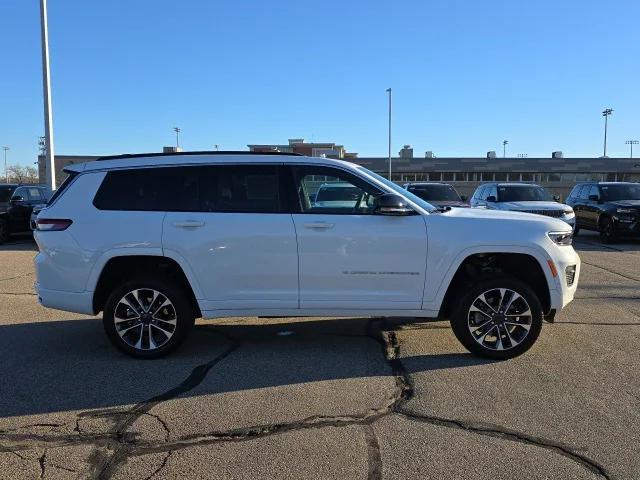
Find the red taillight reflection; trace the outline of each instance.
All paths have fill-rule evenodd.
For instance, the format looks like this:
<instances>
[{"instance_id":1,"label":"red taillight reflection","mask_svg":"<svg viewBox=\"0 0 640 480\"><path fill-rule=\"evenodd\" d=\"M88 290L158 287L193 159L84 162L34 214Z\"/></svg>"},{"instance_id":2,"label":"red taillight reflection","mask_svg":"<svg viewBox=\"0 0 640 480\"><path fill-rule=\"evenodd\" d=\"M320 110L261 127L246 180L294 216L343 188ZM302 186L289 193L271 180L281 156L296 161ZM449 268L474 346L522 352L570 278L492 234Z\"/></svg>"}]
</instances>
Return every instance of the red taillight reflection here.
<instances>
[{"instance_id":1,"label":"red taillight reflection","mask_svg":"<svg viewBox=\"0 0 640 480\"><path fill-rule=\"evenodd\" d=\"M36 219L36 229L39 231L61 231L67 229L73 222L69 219Z\"/></svg>"}]
</instances>

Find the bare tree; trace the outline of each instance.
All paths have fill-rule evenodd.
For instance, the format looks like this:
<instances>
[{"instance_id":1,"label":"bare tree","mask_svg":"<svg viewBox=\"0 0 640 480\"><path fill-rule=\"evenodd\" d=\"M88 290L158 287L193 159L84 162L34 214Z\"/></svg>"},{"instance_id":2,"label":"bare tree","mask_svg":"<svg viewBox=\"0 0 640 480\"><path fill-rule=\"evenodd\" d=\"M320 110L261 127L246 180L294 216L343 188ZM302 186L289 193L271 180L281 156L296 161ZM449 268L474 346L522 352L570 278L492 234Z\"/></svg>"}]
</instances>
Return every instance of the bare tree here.
<instances>
[{"instance_id":1,"label":"bare tree","mask_svg":"<svg viewBox=\"0 0 640 480\"><path fill-rule=\"evenodd\" d=\"M13 165L6 168L9 176L9 182L16 183L23 183L34 184L39 182L39 176L37 170L32 166Z\"/></svg>"}]
</instances>

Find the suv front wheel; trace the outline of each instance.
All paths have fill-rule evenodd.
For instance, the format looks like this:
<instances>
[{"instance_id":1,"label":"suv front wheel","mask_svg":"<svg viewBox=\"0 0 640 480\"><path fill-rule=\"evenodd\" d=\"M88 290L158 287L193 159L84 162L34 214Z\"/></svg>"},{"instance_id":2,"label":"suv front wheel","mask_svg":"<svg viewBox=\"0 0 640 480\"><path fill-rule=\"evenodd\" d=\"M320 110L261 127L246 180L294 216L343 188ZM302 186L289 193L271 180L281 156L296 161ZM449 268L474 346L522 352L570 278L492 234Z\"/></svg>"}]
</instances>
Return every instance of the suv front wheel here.
<instances>
[{"instance_id":1,"label":"suv front wheel","mask_svg":"<svg viewBox=\"0 0 640 480\"><path fill-rule=\"evenodd\" d=\"M156 358L164 355L175 349L184 339L194 323L194 314L184 292L169 281L149 279L140 279L128 282L114 289L105 305L103 323L106 333L114 345L123 352L138 358Z\"/></svg>"},{"instance_id":2,"label":"suv front wheel","mask_svg":"<svg viewBox=\"0 0 640 480\"><path fill-rule=\"evenodd\" d=\"M497 279L487 279L479 281L464 293L451 319L452 329L459 341L471 352L483 357L501 360L516 357L527 351L537 341L542 325L542 310L540 302L534 291L521 281L508 277Z\"/></svg>"}]
</instances>

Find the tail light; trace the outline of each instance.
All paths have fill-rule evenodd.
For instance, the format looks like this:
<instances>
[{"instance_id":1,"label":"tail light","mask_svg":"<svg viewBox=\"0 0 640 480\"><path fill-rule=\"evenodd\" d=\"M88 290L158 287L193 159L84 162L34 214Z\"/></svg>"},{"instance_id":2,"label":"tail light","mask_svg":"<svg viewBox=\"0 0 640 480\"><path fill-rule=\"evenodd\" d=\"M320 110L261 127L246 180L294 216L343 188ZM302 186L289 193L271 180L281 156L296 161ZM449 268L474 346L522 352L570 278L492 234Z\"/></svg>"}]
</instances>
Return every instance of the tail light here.
<instances>
[{"instance_id":1,"label":"tail light","mask_svg":"<svg viewBox=\"0 0 640 480\"><path fill-rule=\"evenodd\" d=\"M36 219L36 230L41 231L62 231L67 229L73 222L69 219Z\"/></svg>"}]
</instances>

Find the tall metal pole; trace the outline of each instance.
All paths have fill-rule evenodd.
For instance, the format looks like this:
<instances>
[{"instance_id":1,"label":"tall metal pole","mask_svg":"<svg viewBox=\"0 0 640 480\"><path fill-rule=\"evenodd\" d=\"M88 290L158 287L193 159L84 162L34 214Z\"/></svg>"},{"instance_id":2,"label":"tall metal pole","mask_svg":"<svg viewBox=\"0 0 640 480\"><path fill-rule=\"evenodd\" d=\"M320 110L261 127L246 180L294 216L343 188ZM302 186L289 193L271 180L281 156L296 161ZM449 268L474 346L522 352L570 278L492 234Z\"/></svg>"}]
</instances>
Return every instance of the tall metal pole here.
<instances>
[{"instance_id":1,"label":"tall metal pole","mask_svg":"<svg viewBox=\"0 0 640 480\"><path fill-rule=\"evenodd\" d=\"M389 93L388 98L388 155L389 179L391 182L392 171L391 148L391 142L392 120L392 90L393 89L389 88L385 91Z\"/></svg>"},{"instance_id":2,"label":"tall metal pole","mask_svg":"<svg viewBox=\"0 0 640 480\"><path fill-rule=\"evenodd\" d=\"M45 122L45 134L46 150L45 154L46 160L45 167L47 187L53 192L56 188L55 154L54 151L53 128L51 101L50 72L49 61L48 33L47 12L47 0L40 0L41 26L42 59L43 81L44 118Z\"/></svg>"},{"instance_id":3,"label":"tall metal pole","mask_svg":"<svg viewBox=\"0 0 640 480\"><path fill-rule=\"evenodd\" d=\"M174 127L173 130L175 131L176 135L176 147L179 148L179 134L181 131L182 130L178 127Z\"/></svg>"},{"instance_id":4,"label":"tall metal pole","mask_svg":"<svg viewBox=\"0 0 640 480\"><path fill-rule=\"evenodd\" d=\"M508 143L507 139L506 141L505 139L503 142L503 158L506 158L506 146Z\"/></svg>"},{"instance_id":5,"label":"tall metal pole","mask_svg":"<svg viewBox=\"0 0 640 480\"><path fill-rule=\"evenodd\" d=\"M630 157L632 160L633 156L633 145L638 145L636 144L640 143L638 140L626 140L625 143L626 144L630 145Z\"/></svg>"},{"instance_id":6,"label":"tall metal pole","mask_svg":"<svg viewBox=\"0 0 640 480\"><path fill-rule=\"evenodd\" d=\"M607 138L608 116L612 114L613 110L613 109L609 108L606 108L602 113L602 114L605 118L605 122L604 141L604 148L603 157L605 157L606 159L607 140Z\"/></svg>"},{"instance_id":7,"label":"tall metal pole","mask_svg":"<svg viewBox=\"0 0 640 480\"><path fill-rule=\"evenodd\" d=\"M10 148L6 146L1 147L4 151L4 159L5 179L7 184L9 183L9 179L7 167L7 152Z\"/></svg>"}]
</instances>

